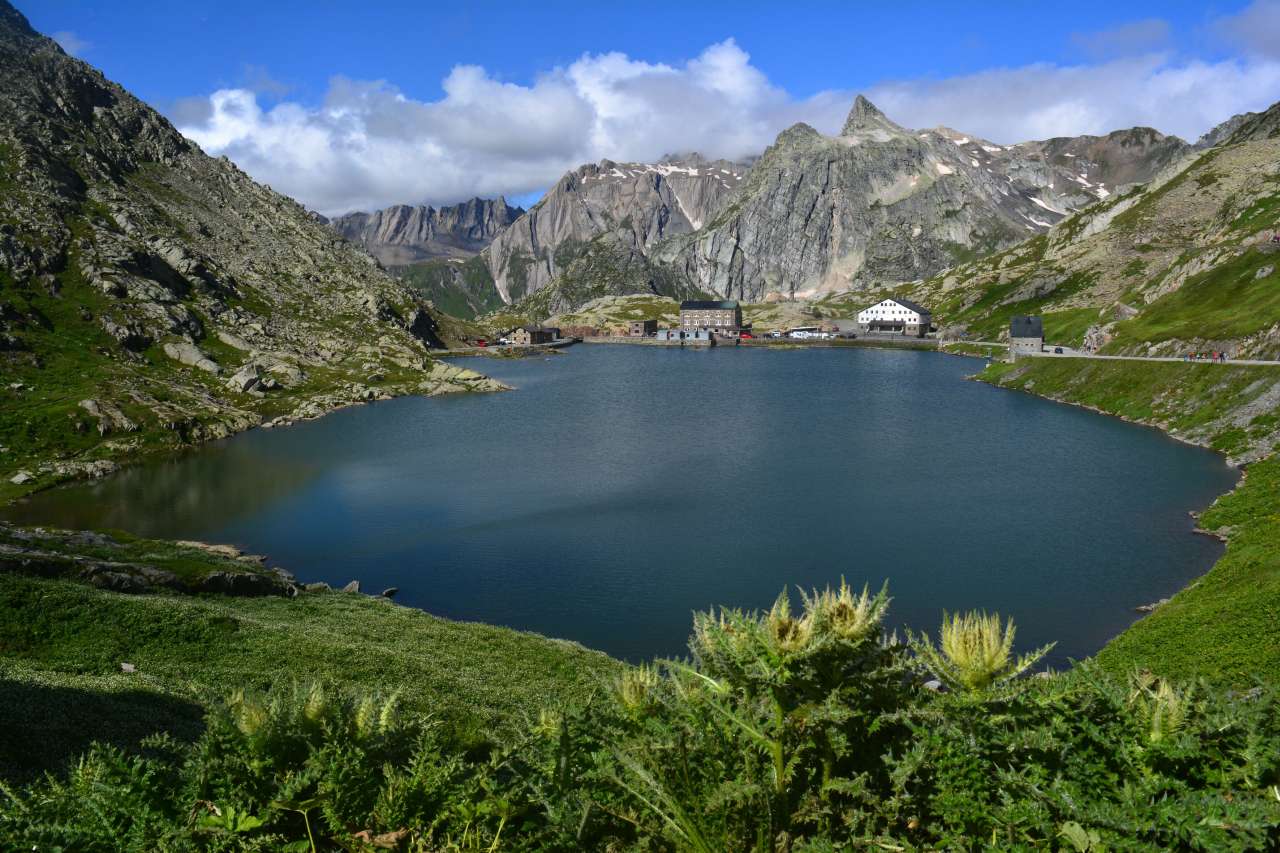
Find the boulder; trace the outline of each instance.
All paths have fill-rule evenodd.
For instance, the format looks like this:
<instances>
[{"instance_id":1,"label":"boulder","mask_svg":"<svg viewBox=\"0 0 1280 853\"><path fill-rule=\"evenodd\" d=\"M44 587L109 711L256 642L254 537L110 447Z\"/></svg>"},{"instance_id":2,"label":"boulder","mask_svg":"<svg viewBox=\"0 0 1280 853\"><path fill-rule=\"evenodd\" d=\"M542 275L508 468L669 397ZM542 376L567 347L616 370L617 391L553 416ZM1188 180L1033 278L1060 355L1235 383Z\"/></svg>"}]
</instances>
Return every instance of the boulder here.
<instances>
[{"instance_id":1,"label":"boulder","mask_svg":"<svg viewBox=\"0 0 1280 853\"><path fill-rule=\"evenodd\" d=\"M254 573L218 571L208 574L199 585L200 591L217 593L234 596L288 595L291 589L290 585L283 583L278 577Z\"/></svg>"},{"instance_id":2,"label":"boulder","mask_svg":"<svg viewBox=\"0 0 1280 853\"><path fill-rule=\"evenodd\" d=\"M231 390L244 393L257 389L262 383L260 370L255 363L250 362L242 367L226 381L226 386Z\"/></svg>"},{"instance_id":3,"label":"boulder","mask_svg":"<svg viewBox=\"0 0 1280 853\"><path fill-rule=\"evenodd\" d=\"M133 594L139 594L147 591L148 585L142 578L127 572L104 570L97 567L91 567L81 574L92 585L98 588L118 592Z\"/></svg>"},{"instance_id":4,"label":"boulder","mask_svg":"<svg viewBox=\"0 0 1280 853\"><path fill-rule=\"evenodd\" d=\"M305 584L303 588L306 592L315 593L321 593L330 592L332 589L328 583L324 582L314 582Z\"/></svg>"},{"instance_id":5,"label":"boulder","mask_svg":"<svg viewBox=\"0 0 1280 853\"><path fill-rule=\"evenodd\" d=\"M398 588L393 586L385 589L381 592L381 597L390 599L394 597L398 592Z\"/></svg>"},{"instance_id":6,"label":"boulder","mask_svg":"<svg viewBox=\"0 0 1280 853\"><path fill-rule=\"evenodd\" d=\"M352 580L342 588L342 592L349 593L360 593L360 582L357 580Z\"/></svg>"},{"instance_id":7,"label":"boulder","mask_svg":"<svg viewBox=\"0 0 1280 853\"><path fill-rule=\"evenodd\" d=\"M35 477L30 472L24 471L20 471L10 478L10 483L17 485L24 485L34 481Z\"/></svg>"},{"instance_id":8,"label":"boulder","mask_svg":"<svg viewBox=\"0 0 1280 853\"><path fill-rule=\"evenodd\" d=\"M164 343L163 350L168 357L182 364L200 369L215 375L221 374L221 368L195 345L185 341Z\"/></svg>"},{"instance_id":9,"label":"boulder","mask_svg":"<svg viewBox=\"0 0 1280 853\"><path fill-rule=\"evenodd\" d=\"M86 399L79 402L79 407L98 420L98 433L103 436L113 432L135 432L139 427L117 407L109 402L92 399Z\"/></svg>"}]
</instances>

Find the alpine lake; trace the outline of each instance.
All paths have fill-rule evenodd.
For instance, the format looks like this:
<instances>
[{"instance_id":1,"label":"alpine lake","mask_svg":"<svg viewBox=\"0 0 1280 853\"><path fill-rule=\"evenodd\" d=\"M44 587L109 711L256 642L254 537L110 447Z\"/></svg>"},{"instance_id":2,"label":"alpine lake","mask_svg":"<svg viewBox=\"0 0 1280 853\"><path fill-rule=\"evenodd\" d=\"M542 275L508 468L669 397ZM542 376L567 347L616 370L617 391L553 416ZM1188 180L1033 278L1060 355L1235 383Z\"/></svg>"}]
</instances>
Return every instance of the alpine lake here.
<instances>
[{"instance_id":1,"label":"alpine lake","mask_svg":"<svg viewBox=\"0 0 1280 853\"><path fill-rule=\"evenodd\" d=\"M889 581L891 625L935 632L945 610L985 609L1015 618L1020 650L1055 641L1052 664L1088 657L1137 618L1134 607L1171 595L1211 567L1224 546L1197 534L1190 514L1232 487L1238 475L1216 454L1179 443L1157 431L969 380L982 362L930 352L842 348L680 348L578 345L561 354L464 362L516 389L503 393L401 399L348 409L279 430L257 430L184 454L139 464L103 480L51 489L2 510L12 522L127 531L142 536L232 543L310 581L360 582L367 593L398 586L397 602L449 618L482 621L569 639L631 661L684 654L693 611L715 607L768 608L781 591L848 583L875 589Z\"/></svg>"}]
</instances>

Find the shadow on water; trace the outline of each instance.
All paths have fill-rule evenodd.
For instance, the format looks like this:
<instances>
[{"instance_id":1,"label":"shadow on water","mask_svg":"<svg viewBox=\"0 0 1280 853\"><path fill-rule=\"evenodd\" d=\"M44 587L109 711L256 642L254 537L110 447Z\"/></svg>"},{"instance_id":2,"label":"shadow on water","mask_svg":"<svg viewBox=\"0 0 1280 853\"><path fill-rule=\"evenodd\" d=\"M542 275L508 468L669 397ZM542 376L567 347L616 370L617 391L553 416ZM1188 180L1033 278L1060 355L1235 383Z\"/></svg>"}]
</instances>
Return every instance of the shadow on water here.
<instances>
[{"instance_id":1,"label":"shadow on water","mask_svg":"<svg viewBox=\"0 0 1280 853\"><path fill-rule=\"evenodd\" d=\"M56 524L71 529L121 529L144 537L165 537L195 519L204 530L221 529L247 518L305 488L321 472L321 463L292 457L281 458L259 452L254 446L228 440L202 449L127 468L110 477L87 484L71 484L51 491L60 508ZM0 511L5 519L19 524L37 524L48 521L39 505L47 498L22 500Z\"/></svg>"},{"instance_id":2,"label":"shadow on water","mask_svg":"<svg viewBox=\"0 0 1280 853\"><path fill-rule=\"evenodd\" d=\"M0 780L18 783L28 782L47 771L57 773L63 772L95 742L104 742L129 751L136 751L144 738L164 731L180 740L195 741L203 731L204 710L197 703L141 690L98 691L32 683L0 677Z\"/></svg>"}]
</instances>

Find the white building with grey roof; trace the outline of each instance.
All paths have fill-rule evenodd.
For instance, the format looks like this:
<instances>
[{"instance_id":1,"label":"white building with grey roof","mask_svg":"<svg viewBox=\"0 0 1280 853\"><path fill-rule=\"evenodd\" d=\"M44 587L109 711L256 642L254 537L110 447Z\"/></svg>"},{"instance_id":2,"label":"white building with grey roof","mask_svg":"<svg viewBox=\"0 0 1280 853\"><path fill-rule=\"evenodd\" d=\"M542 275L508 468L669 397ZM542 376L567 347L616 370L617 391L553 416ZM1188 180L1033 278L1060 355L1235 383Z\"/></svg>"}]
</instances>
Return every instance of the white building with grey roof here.
<instances>
[{"instance_id":1,"label":"white building with grey roof","mask_svg":"<svg viewBox=\"0 0 1280 853\"><path fill-rule=\"evenodd\" d=\"M857 319L859 331L864 334L899 335L914 337L924 337L930 330L932 321L931 313L927 308L905 299L897 298L888 298L865 309L858 314Z\"/></svg>"}]
</instances>

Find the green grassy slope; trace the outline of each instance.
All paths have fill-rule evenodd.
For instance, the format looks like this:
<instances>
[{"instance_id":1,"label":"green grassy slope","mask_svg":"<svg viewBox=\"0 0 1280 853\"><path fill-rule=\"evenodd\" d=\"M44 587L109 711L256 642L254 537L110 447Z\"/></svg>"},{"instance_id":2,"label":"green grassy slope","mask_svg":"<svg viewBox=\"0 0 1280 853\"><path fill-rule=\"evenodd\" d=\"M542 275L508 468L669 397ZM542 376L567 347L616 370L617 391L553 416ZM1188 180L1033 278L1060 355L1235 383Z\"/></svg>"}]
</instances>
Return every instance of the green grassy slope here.
<instances>
[{"instance_id":1,"label":"green grassy slope","mask_svg":"<svg viewBox=\"0 0 1280 853\"><path fill-rule=\"evenodd\" d=\"M1204 529L1223 532L1229 544L1226 555L1204 576L1111 642L1097 657L1102 666L1118 672L1144 668L1165 677L1204 678L1214 683L1245 686L1255 678L1280 674L1280 458L1272 457L1249 468L1246 479L1237 490L1219 499L1200 519Z\"/></svg>"},{"instance_id":2,"label":"green grassy slope","mask_svg":"<svg viewBox=\"0 0 1280 853\"><path fill-rule=\"evenodd\" d=\"M1093 205L1060 222L1051 231L1005 251L958 265L928 280L902 286L901 292L930 306L939 326L965 326L972 338L987 339L1007 333L1008 319L1015 314L1043 314L1048 341L1079 346L1093 326L1092 344L1109 353L1171 355L1189 350L1222 349L1247 357L1274 357L1280 347L1280 251L1266 241L1280 224L1280 141L1250 140L1206 151L1176 172Z\"/></svg>"},{"instance_id":3,"label":"green grassy slope","mask_svg":"<svg viewBox=\"0 0 1280 853\"><path fill-rule=\"evenodd\" d=\"M431 300L437 309L452 317L467 320L502 308L504 304L496 288L483 258L478 256L462 262L445 259L432 260L395 269L393 273L413 290L425 298Z\"/></svg>"},{"instance_id":4,"label":"green grassy slope","mask_svg":"<svg viewBox=\"0 0 1280 853\"><path fill-rule=\"evenodd\" d=\"M0 574L0 772L11 776L32 768L57 766L96 739L130 745L160 729L182 736L195 732L204 707L240 688L266 689L274 685L318 680L352 690L400 692L407 707L468 728L495 725L588 695L620 665L604 655L569 643L480 624L454 622L368 596L339 593L306 593L295 599L121 594L96 589L74 581ZM135 665L136 673L121 673L122 662Z\"/></svg>"},{"instance_id":5,"label":"green grassy slope","mask_svg":"<svg viewBox=\"0 0 1280 853\"><path fill-rule=\"evenodd\" d=\"M1227 538L1227 552L1211 571L1112 641L1097 657L1102 666L1121 673L1137 668L1180 679L1202 678L1216 684L1247 685L1254 678L1280 674L1280 490L1280 457L1271 455L1248 466L1245 480L1231 493L1218 499L1201 517L1201 526ZM978 377L1003 387L1027 391L1159 427L1177 436L1248 459L1269 452L1280 424L1280 413L1261 396L1280 383L1280 368L1193 364L1035 359L994 364Z\"/></svg>"}]
</instances>

